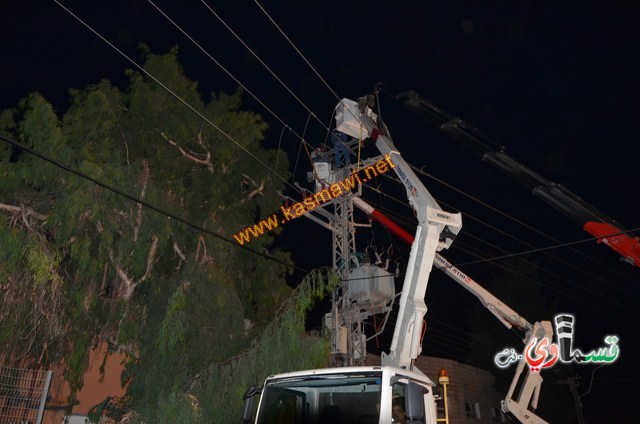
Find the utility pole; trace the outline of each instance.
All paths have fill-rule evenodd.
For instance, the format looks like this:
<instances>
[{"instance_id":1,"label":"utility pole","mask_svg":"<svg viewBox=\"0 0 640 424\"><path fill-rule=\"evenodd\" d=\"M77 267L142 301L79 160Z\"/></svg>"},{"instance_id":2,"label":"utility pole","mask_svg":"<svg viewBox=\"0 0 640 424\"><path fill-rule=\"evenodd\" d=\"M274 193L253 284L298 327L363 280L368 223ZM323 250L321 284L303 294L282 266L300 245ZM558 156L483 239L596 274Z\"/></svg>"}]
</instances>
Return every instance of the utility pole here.
<instances>
[{"instance_id":1,"label":"utility pole","mask_svg":"<svg viewBox=\"0 0 640 424\"><path fill-rule=\"evenodd\" d=\"M568 384L573 397L577 416L578 420L578 424L586 424L586 422L583 413L583 405L580 399L580 396L577 389L580 385L578 380L581 377L575 376L571 377L568 377L567 380L558 381L559 384Z\"/></svg>"},{"instance_id":2,"label":"utility pole","mask_svg":"<svg viewBox=\"0 0 640 424\"><path fill-rule=\"evenodd\" d=\"M331 348L329 362L334 367L355 366L363 366L366 358L366 347L367 337L364 330L364 321L373 315L390 312L395 295L394 276L367 255L356 251L356 227L369 227L371 223L359 224L354 222L354 198L361 195L362 187L358 185L357 191L345 193L334 199L324 207L318 207L304 216L332 232L332 266L341 277L342 282L332 297L332 311L324 316L324 324L331 333ZM315 193L326 191L329 187L347 179L363 167L374 163L379 157L366 159L352 165L350 156L358 156L361 141L356 138L349 140L338 133L332 133L333 149L317 149L311 155L314 167L313 172L308 173L309 181L313 181ZM333 213L328 210L333 205Z\"/></svg>"}]
</instances>

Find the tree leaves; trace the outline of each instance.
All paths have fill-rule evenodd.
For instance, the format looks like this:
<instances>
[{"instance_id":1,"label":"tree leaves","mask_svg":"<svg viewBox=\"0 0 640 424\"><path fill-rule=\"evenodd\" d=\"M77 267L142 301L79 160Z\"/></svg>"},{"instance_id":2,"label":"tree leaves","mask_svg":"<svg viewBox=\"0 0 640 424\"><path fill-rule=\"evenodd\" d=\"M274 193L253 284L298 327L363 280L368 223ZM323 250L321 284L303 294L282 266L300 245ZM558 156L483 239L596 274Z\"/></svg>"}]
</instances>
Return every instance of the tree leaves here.
<instances>
[{"instance_id":1,"label":"tree leaves","mask_svg":"<svg viewBox=\"0 0 640 424\"><path fill-rule=\"evenodd\" d=\"M0 202L12 208L0 208L0 284L3 290L0 307L0 355L11 361L42 366L63 361L73 391L80 389L90 347L103 342L129 355L131 361L123 378L129 382L130 405L150 422L171 422L175 412L191 404L185 423L200 419L198 403L186 389L199 370L244 350L268 323L291 291L284 281L288 269L208 237L30 155L4 146L0 147ZM148 77L129 70L130 85L122 90L104 80L83 89L70 91L72 103L61 119L42 95L30 94L14 109L0 113L0 131L51 158L83 172L122 191L150 202L197 224L228 235L260 218L255 212L276 210L283 183ZM241 93L215 94L205 103L195 82L188 80L173 51L165 55L146 54L145 68L266 164L275 167L275 153L260 146L267 125L257 114L241 110ZM303 328L299 322L290 329L289 348L293 348ZM256 248L268 248L274 238L264 237L254 243ZM261 191L243 184L244 174L261 186ZM278 159L281 172L288 164L285 156ZM288 253L276 252L278 259L290 261Z\"/></svg>"},{"instance_id":2,"label":"tree leaves","mask_svg":"<svg viewBox=\"0 0 640 424\"><path fill-rule=\"evenodd\" d=\"M318 368L326 366L328 357L329 343L328 339L317 334L306 333L304 325L307 311L318 301L333 291L341 278L332 271L321 269L309 273L281 308L278 314L262 331L252 349L208 367L196 376L189 390L208 402L201 402L203 417L207 417L208 422L232 422L237 420L242 408L242 396L245 390L252 386L261 384L268 375L296 370Z\"/></svg>"}]
</instances>

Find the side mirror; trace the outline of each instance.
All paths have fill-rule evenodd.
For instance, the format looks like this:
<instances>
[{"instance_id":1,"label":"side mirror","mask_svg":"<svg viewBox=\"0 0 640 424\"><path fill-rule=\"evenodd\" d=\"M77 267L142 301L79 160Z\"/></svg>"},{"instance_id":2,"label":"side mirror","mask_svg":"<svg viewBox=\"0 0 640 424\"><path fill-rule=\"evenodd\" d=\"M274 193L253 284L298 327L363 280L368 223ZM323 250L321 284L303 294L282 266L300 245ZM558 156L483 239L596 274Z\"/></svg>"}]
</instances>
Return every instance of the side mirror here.
<instances>
[{"instance_id":1,"label":"side mirror","mask_svg":"<svg viewBox=\"0 0 640 424\"><path fill-rule=\"evenodd\" d=\"M424 394L428 393L428 389L417 383L410 381L405 390L405 413L410 423L417 423L421 422L424 423L425 415Z\"/></svg>"},{"instance_id":2,"label":"side mirror","mask_svg":"<svg viewBox=\"0 0 640 424\"><path fill-rule=\"evenodd\" d=\"M244 401L242 416L242 424L249 424L251 421L253 409L253 405L255 396L262 393L262 386L253 386L246 391L243 397Z\"/></svg>"}]
</instances>

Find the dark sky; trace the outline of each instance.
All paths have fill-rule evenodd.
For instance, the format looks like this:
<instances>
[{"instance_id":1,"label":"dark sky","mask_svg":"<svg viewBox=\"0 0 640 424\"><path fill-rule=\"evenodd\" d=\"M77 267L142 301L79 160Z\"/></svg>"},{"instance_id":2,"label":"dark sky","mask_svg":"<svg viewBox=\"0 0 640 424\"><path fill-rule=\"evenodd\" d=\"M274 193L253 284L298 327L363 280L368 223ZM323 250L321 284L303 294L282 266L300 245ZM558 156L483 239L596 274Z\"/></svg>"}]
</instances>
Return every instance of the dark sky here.
<instances>
[{"instance_id":1,"label":"dark sky","mask_svg":"<svg viewBox=\"0 0 640 424\"><path fill-rule=\"evenodd\" d=\"M629 228L640 227L639 211L638 135L640 131L640 3L535 2L281 1L263 5L339 97L356 98L370 92L379 80L399 90L413 89L483 131L505 148L510 155L547 178L556 181ZM635 407L631 396L640 371L635 359L640 350L634 335L639 326L640 270L621 263L615 253L592 242L574 246L583 256L565 248L529 256L541 266L542 295L559 301L558 311L576 314L579 347L585 350L601 346L604 335L619 334L622 356L618 362L597 372L592 391L586 399L585 414L595 420L604 415L628 418ZM62 115L68 105L67 88L81 88L104 77L124 88L129 63L51 1L4 2L0 5L1 109L13 106L30 91L40 91ZM382 113L398 147L407 161L564 243L590 237L571 221L388 98L382 97ZM237 85L144 0L92 2L71 0L62 2L130 56L139 61L138 42L146 43L154 53L163 53L176 44L188 77L198 81L202 92L234 91ZM158 1L158 5L299 133L303 132L308 112L257 62L198 0L178 2ZM323 123L328 123L337 100L251 1L208 2ZM541 248L555 243L427 178L423 180L436 197L462 211L464 226L456 244L444 255L459 264L477 259L464 251L475 248L487 257L501 254L486 241L514 253L529 248L468 217L480 219L524 242ZM453 324L457 331L440 326L441 334L427 335L424 353L460 358L471 297L438 274L427 290L428 317ZM308 221L298 220L285 229L280 244L294 252L297 264L308 268L330 263L330 235ZM282 126L246 95L245 106L262 114L271 126L267 142L276 146ZM487 263L461 267L480 282L501 270ZM324 127L310 118L305 138L317 146L325 139ZM295 159L299 140L285 132L282 147ZM369 199L411 217L410 210L395 207L390 199L366 193ZM391 243L382 229L362 232L365 244L373 234L381 245ZM574 367L575 373L589 378L593 365ZM303 159L295 175L301 182L309 167ZM445 340L442 331L449 331L453 338ZM390 187L396 197L404 194Z\"/></svg>"}]
</instances>

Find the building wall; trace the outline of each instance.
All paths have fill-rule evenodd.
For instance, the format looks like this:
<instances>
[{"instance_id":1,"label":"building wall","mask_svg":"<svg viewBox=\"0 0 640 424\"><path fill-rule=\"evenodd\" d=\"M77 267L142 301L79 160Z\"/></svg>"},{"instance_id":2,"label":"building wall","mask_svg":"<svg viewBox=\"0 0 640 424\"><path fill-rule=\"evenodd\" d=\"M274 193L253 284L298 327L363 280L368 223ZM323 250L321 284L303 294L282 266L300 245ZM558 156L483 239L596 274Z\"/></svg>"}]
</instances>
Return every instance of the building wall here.
<instances>
[{"instance_id":1,"label":"building wall","mask_svg":"<svg viewBox=\"0 0 640 424\"><path fill-rule=\"evenodd\" d=\"M434 381L438 381L439 369L445 368L449 377L449 383L447 389L447 393L450 424L492 424L498 422L506 422L500 411L500 403L504 396L498 393L494 388L494 376L488 371L449 359L426 356L420 356L415 361L416 367ZM368 354L366 365L380 365L380 356ZM468 416L465 404L469 404L472 409L470 416ZM439 411L442 406L442 400L438 403ZM477 418L476 411L479 411L480 418Z\"/></svg>"},{"instance_id":2,"label":"building wall","mask_svg":"<svg viewBox=\"0 0 640 424\"><path fill-rule=\"evenodd\" d=\"M120 353L108 352L107 345L103 344L90 352L89 366L84 375L84 386L77 395L77 401L72 410L72 418L69 423L84 422L84 418L92 407L105 400L107 396L117 397L124 395L125 390L121 387L120 378L126 356ZM53 369L52 382L43 420L43 424L62 424L64 416L64 409L68 402L69 388L62 375L65 366L61 365ZM101 376L100 368L104 360L104 377Z\"/></svg>"}]
</instances>

